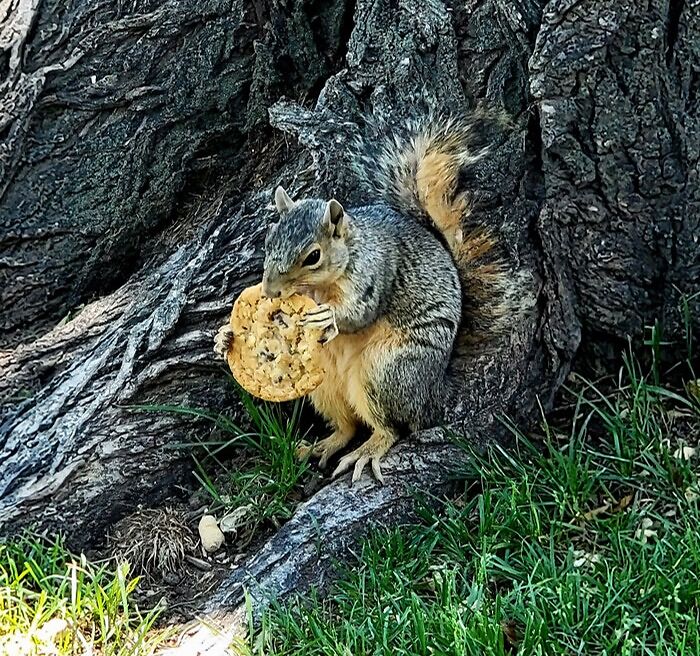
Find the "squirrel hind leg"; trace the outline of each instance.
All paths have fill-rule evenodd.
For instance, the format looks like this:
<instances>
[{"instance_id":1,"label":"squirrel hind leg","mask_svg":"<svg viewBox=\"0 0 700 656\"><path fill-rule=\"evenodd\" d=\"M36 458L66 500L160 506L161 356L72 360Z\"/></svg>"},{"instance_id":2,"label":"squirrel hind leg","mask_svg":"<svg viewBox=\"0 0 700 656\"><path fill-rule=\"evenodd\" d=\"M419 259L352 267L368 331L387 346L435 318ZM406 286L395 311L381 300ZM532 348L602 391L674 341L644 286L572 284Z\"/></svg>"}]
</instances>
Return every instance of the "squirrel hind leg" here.
<instances>
[{"instance_id":1,"label":"squirrel hind leg","mask_svg":"<svg viewBox=\"0 0 700 656\"><path fill-rule=\"evenodd\" d=\"M359 419L346 397L345 390L338 376L326 376L324 381L315 391L310 394L310 399L316 411L324 417L335 431L328 437L321 440L314 445L301 444L295 453L300 460L310 456L320 458L319 464L321 468L325 467L329 458L348 444L354 436L360 423Z\"/></svg>"}]
</instances>

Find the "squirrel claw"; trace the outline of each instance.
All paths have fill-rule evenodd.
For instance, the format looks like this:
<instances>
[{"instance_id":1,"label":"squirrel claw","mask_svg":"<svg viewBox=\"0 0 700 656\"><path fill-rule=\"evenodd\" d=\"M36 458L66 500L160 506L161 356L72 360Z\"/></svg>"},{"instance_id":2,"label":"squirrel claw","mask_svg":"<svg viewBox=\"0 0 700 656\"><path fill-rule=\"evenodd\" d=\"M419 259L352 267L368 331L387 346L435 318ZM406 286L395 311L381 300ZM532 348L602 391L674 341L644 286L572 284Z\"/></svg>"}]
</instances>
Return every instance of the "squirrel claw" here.
<instances>
[{"instance_id":1,"label":"squirrel claw","mask_svg":"<svg viewBox=\"0 0 700 656\"><path fill-rule=\"evenodd\" d=\"M354 464L353 472L351 480L351 485L359 480L367 464L371 463L371 468L375 478L380 484L385 483L381 469L380 462L385 452L380 453L374 452L364 445L342 458L333 473L331 478L335 478L349 469Z\"/></svg>"},{"instance_id":2,"label":"squirrel claw","mask_svg":"<svg viewBox=\"0 0 700 656\"><path fill-rule=\"evenodd\" d=\"M325 344L329 342L333 339L338 336L339 332L338 327L334 324L326 328L325 328L319 340L318 340L320 344Z\"/></svg>"},{"instance_id":3,"label":"squirrel claw","mask_svg":"<svg viewBox=\"0 0 700 656\"><path fill-rule=\"evenodd\" d=\"M230 348L234 338L234 334L229 323L221 326L216 335L214 342L214 351L221 359L226 359L228 351Z\"/></svg>"},{"instance_id":4,"label":"squirrel claw","mask_svg":"<svg viewBox=\"0 0 700 656\"><path fill-rule=\"evenodd\" d=\"M319 342L324 344L335 338L339 333L336 320L335 309L331 306L327 304L322 304L306 313L300 324L306 327L321 329L323 332Z\"/></svg>"},{"instance_id":5,"label":"squirrel claw","mask_svg":"<svg viewBox=\"0 0 700 656\"><path fill-rule=\"evenodd\" d=\"M374 476L378 482L383 484L384 480L380 465L381 460L395 441L395 437L389 433L375 431L371 437L362 445L357 449L341 458L340 462L332 475L333 478L348 470L351 465L355 464L353 472L351 484L355 483L361 476L366 465L370 462Z\"/></svg>"},{"instance_id":6,"label":"squirrel claw","mask_svg":"<svg viewBox=\"0 0 700 656\"><path fill-rule=\"evenodd\" d=\"M380 458L371 458L371 467L374 475L377 481L382 484L384 483L384 480L380 465Z\"/></svg>"},{"instance_id":7,"label":"squirrel claw","mask_svg":"<svg viewBox=\"0 0 700 656\"><path fill-rule=\"evenodd\" d=\"M357 482L360 478L368 462L371 463L371 468L375 478L381 485L385 482L381 470L380 461L381 457L371 457L367 455L357 457L354 452L342 458L332 475L332 478L335 478L349 469L354 462L353 474L351 480L351 485Z\"/></svg>"}]
</instances>

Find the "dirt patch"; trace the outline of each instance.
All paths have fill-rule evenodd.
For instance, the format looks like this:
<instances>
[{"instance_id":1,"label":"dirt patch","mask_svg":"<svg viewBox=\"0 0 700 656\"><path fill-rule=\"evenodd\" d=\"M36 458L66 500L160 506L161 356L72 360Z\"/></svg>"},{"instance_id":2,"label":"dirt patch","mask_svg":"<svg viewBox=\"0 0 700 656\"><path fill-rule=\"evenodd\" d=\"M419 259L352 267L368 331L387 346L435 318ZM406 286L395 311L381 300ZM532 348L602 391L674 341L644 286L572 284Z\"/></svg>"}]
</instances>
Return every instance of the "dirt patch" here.
<instances>
[{"instance_id":1,"label":"dirt patch","mask_svg":"<svg viewBox=\"0 0 700 656\"><path fill-rule=\"evenodd\" d=\"M182 625L196 618L210 592L251 554L256 552L285 521L275 517L261 519L256 512L236 512L246 508L225 507L213 501L205 489L189 489L187 501L171 498L160 508L140 508L111 527L105 547L90 555L92 560L111 559L115 562L130 562L130 575L142 577L132 596L140 609L161 608L158 626ZM324 473L310 468L286 498L293 509L310 497L324 485ZM198 532L200 518L209 513L214 514L225 535L225 543L212 554L203 548ZM222 464L222 473L212 482L224 488L228 470L251 471L253 457L244 451Z\"/></svg>"}]
</instances>

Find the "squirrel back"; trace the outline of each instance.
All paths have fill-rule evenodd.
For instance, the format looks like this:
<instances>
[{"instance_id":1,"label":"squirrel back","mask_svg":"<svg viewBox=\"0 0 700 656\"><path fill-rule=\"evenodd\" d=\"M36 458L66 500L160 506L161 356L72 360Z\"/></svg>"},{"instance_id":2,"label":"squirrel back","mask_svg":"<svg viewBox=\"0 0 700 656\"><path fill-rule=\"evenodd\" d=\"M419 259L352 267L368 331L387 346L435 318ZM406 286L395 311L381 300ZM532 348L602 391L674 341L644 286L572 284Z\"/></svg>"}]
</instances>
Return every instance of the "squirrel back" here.
<instances>
[{"instance_id":1,"label":"squirrel back","mask_svg":"<svg viewBox=\"0 0 700 656\"><path fill-rule=\"evenodd\" d=\"M409 122L401 128L383 123L368 123L368 134L356 144L354 168L363 183L378 199L436 232L452 255L458 270L462 289L462 324L456 346L461 353L503 331L508 313L508 276L497 237L484 225L468 225L471 212L469 192L458 189L461 174L488 152L485 138L500 119L475 113L468 117L457 117L429 115Z\"/></svg>"}]
</instances>

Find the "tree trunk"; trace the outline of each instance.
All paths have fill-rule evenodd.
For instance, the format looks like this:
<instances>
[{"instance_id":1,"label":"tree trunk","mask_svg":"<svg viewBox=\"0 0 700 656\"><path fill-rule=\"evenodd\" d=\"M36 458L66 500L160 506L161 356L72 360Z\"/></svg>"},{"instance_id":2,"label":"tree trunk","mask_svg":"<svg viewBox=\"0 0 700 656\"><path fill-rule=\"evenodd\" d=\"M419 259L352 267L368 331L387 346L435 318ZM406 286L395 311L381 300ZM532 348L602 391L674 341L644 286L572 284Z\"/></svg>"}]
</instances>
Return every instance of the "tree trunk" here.
<instances>
[{"instance_id":1,"label":"tree trunk","mask_svg":"<svg viewBox=\"0 0 700 656\"><path fill-rule=\"evenodd\" d=\"M504 109L513 117L513 128L478 166L470 185L477 194L476 218L500 233L522 288L523 307L494 354L469 358L449 426L480 443L499 437L502 413L524 424L549 406L577 355L609 359L628 336L638 337L656 318L677 335L679 295L695 292L700 282L699 141L700 3L632 0L471 1L450 7L440 2L230 2L174 0L158 7L136 1L130 9L107 2L38 3L19 0L0 38L7 80L0 89L0 116L5 142L0 148L2 333L0 519L5 533L31 522L68 532L75 543L88 544L138 502L156 504L187 474L187 454L166 447L186 440L192 424L176 416L137 412L127 406L146 401L214 408L233 406L222 368L211 352L213 335L239 291L260 278L262 241L273 187L282 181L296 194L333 194L347 203L366 201L347 165L347 143L368 112L402 120L423 107L462 109L480 104ZM240 604L242 582L252 587L259 602L319 583L331 564L376 521L390 524L411 516L414 488L438 494L445 489L459 453L441 431L426 431L396 448L386 462L386 487L335 480L300 507L295 516L214 595L209 610ZM54 324L84 302L76 317ZM302 148L284 142L290 133Z\"/></svg>"}]
</instances>

